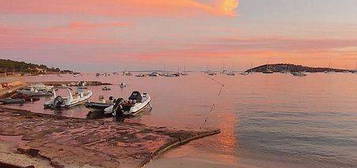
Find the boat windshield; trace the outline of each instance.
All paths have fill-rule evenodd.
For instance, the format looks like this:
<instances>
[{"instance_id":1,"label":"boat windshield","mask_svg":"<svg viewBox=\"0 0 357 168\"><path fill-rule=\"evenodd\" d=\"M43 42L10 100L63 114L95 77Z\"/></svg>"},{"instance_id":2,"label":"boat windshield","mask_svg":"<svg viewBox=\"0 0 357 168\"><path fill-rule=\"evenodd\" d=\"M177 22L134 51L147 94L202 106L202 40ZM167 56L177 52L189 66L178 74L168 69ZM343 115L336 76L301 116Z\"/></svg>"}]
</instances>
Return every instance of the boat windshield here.
<instances>
[{"instance_id":1,"label":"boat windshield","mask_svg":"<svg viewBox=\"0 0 357 168\"><path fill-rule=\"evenodd\" d=\"M132 92L132 93L129 98L129 100L137 100L135 101L139 103L142 102L142 95L139 93L141 92L136 91Z\"/></svg>"}]
</instances>

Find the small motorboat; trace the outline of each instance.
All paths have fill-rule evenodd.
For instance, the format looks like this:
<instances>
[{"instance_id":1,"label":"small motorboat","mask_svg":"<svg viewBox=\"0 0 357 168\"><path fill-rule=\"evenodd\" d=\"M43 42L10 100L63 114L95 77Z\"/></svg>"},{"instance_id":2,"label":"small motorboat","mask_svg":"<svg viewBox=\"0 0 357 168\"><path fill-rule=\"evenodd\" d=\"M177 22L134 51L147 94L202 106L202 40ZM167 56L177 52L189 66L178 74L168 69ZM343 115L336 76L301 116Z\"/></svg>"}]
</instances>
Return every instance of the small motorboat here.
<instances>
[{"instance_id":1,"label":"small motorboat","mask_svg":"<svg viewBox=\"0 0 357 168\"><path fill-rule=\"evenodd\" d=\"M235 73L232 71L228 72L227 71L226 75L231 76L235 76Z\"/></svg>"},{"instance_id":2,"label":"small motorboat","mask_svg":"<svg viewBox=\"0 0 357 168\"><path fill-rule=\"evenodd\" d=\"M294 76L301 77L307 76L305 73L301 72L292 72L290 73Z\"/></svg>"},{"instance_id":3,"label":"small motorboat","mask_svg":"<svg viewBox=\"0 0 357 168\"><path fill-rule=\"evenodd\" d=\"M85 105L85 107L91 110L92 111L105 111L103 110L113 105L113 103L109 103L93 102L86 102Z\"/></svg>"},{"instance_id":4,"label":"small motorboat","mask_svg":"<svg viewBox=\"0 0 357 168\"><path fill-rule=\"evenodd\" d=\"M30 86L17 90L17 93L33 97L34 96L51 96L52 94L52 92L53 86L47 86L43 84L35 84Z\"/></svg>"},{"instance_id":5,"label":"small motorboat","mask_svg":"<svg viewBox=\"0 0 357 168\"><path fill-rule=\"evenodd\" d=\"M5 104L3 105L10 104L23 104L27 101L25 99L21 99L11 98L6 98L4 99L0 99L0 104Z\"/></svg>"},{"instance_id":6,"label":"small motorboat","mask_svg":"<svg viewBox=\"0 0 357 168\"><path fill-rule=\"evenodd\" d=\"M23 99L27 102L32 102L39 101L40 99L39 97L26 95L24 94L18 93L10 97L13 99Z\"/></svg>"},{"instance_id":7,"label":"small motorboat","mask_svg":"<svg viewBox=\"0 0 357 168\"><path fill-rule=\"evenodd\" d=\"M128 71L124 71L122 74L124 75L122 76L132 76L132 73Z\"/></svg>"},{"instance_id":8,"label":"small motorboat","mask_svg":"<svg viewBox=\"0 0 357 168\"><path fill-rule=\"evenodd\" d=\"M149 94L145 93L141 94L140 92L136 91L134 91L130 96L127 101L121 98L118 98L113 105L105 109L104 108L104 113L107 114L111 114L117 118L122 118L132 116L134 116L139 113L143 109L150 104L151 100Z\"/></svg>"},{"instance_id":9,"label":"small motorboat","mask_svg":"<svg viewBox=\"0 0 357 168\"><path fill-rule=\"evenodd\" d=\"M110 91L112 89L109 87L105 86L101 89L104 91Z\"/></svg>"},{"instance_id":10,"label":"small motorboat","mask_svg":"<svg viewBox=\"0 0 357 168\"><path fill-rule=\"evenodd\" d=\"M85 107L91 110L92 111L105 111L103 110L113 105L114 103L114 98L111 96L110 96L108 101L105 100L103 96L100 96L100 100L99 101L101 102L87 102L85 103Z\"/></svg>"},{"instance_id":11,"label":"small motorboat","mask_svg":"<svg viewBox=\"0 0 357 168\"><path fill-rule=\"evenodd\" d=\"M159 75L159 73L157 72L153 72L149 74L148 75L148 76L153 77L158 77Z\"/></svg>"},{"instance_id":12,"label":"small motorboat","mask_svg":"<svg viewBox=\"0 0 357 168\"><path fill-rule=\"evenodd\" d=\"M248 73L250 72L248 72L244 71L246 72L242 72L239 74L245 76L250 74Z\"/></svg>"},{"instance_id":13,"label":"small motorboat","mask_svg":"<svg viewBox=\"0 0 357 168\"><path fill-rule=\"evenodd\" d=\"M91 90L77 89L78 90L74 93L72 93L72 89L68 87L65 87L62 89L66 89L68 94L68 96L67 97L57 96L56 91L55 89L53 92L53 96L50 101L49 101L44 104L44 108L57 109L65 108L69 108L74 106L79 105L83 103L89 99L92 95L93 94Z\"/></svg>"},{"instance_id":14,"label":"small motorboat","mask_svg":"<svg viewBox=\"0 0 357 168\"><path fill-rule=\"evenodd\" d=\"M134 75L137 77L145 77L145 74L136 74L138 75Z\"/></svg>"},{"instance_id":15,"label":"small motorboat","mask_svg":"<svg viewBox=\"0 0 357 168\"><path fill-rule=\"evenodd\" d=\"M211 71L207 71L207 73L206 71L207 75L212 76L218 75L216 74L218 73Z\"/></svg>"},{"instance_id":16,"label":"small motorboat","mask_svg":"<svg viewBox=\"0 0 357 168\"><path fill-rule=\"evenodd\" d=\"M120 83L119 87L122 88L128 87L127 86L127 84L126 84L122 82L123 83Z\"/></svg>"}]
</instances>

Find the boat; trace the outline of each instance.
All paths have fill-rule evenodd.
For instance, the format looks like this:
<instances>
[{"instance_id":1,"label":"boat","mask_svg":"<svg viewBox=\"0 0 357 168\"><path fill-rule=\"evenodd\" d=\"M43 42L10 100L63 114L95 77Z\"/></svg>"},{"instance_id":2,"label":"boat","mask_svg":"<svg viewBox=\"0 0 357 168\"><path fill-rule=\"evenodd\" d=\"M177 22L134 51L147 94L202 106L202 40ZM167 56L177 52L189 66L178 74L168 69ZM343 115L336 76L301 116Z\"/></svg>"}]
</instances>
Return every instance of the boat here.
<instances>
[{"instance_id":1,"label":"boat","mask_svg":"<svg viewBox=\"0 0 357 168\"><path fill-rule=\"evenodd\" d=\"M78 77L82 75L79 73L73 73L73 77Z\"/></svg>"},{"instance_id":2,"label":"boat","mask_svg":"<svg viewBox=\"0 0 357 168\"><path fill-rule=\"evenodd\" d=\"M10 98L6 98L4 99L0 99L0 104L5 104L3 105L8 104L23 104L27 101L24 99Z\"/></svg>"},{"instance_id":3,"label":"boat","mask_svg":"<svg viewBox=\"0 0 357 168\"><path fill-rule=\"evenodd\" d=\"M106 114L111 114L117 118L125 117L134 116L139 113L143 109L150 104L151 100L151 97L146 93L141 94L141 93L137 91L133 91L131 95L129 97L127 101L122 98L118 98L113 105L105 109L104 112Z\"/></svg>"},{"instance_id":4,"label":"boat","mask_svg":"<svg viewBox=\"0 0 357 168\"><path fill-rule=\"evenodd\" d=\"M123 76L132 76L132 73L128 71L124 71L123 73L122 71Z\"/></svg>"},{"instance_id":5,"label":"boat","mask_svg":"<svg viewBox=\"0 0 357 168\"><path fill-rule=\"evenodd\" d=\"M216 74L216 72L211 71L207 71L207 74L211 76L215 76Z\"/></svg>"},{"instance_id":6,"label":"boat","mask_svg":"<svg viewBox=\"0 0 357 168\"><path fill-rule=\"evenodd\" d=\"M294 76L302 77L307 76L305 73L301 72L292 72L290 73Z\"/></svg>"},{"instance_id":7,"label":"boat","mask_svg":"<svg viewBox=\"0 0 357 168\"><path fill-rule=\"evenodd\" d=\"M138 75L134 75L137 77L145 77L145 74L136 74Z\"/></svg>"},{"instance_id":8,"label":"boat","mask_svg":"<svg viewBox=\"0 0 357 168\"><path fill-rule=\"evenodd\" d=\"M235 73L232 71L228 72L227 71L226 75L231 76L235 76Z\"/></svg>"},{"instance_id":9,"label":"boat","mask_svg":"<svg viewBox=\"0 0 357 168\"><path fill-rule=\"evenodd\" d=\"M119 87L122 88L128 87L127 86L127 84L126 84L122 82L123 83L120 83Z\"/></svg>"},{"instance_id":10,"label":"boat","mask_svg":"<svg viewBox=\"0 0 357 168\"><path fill-rule=\"evenodd\" d=\"M57 90L53 90L53 96L50 101L45 102L44 107L45 108L55 109L68 108L81 104L88 100L92 95L93 94L91 90L79 89L74 93L72 93L72 89L68 87L63 87L63 89L66 89L68 94L68 96L67 97L57 96L56 91Z\"/></svg>"},{"instance_id":11,"label":"boat","mask_svg":"<svg viewBox=\"0 0 357 168\"><path fill-rule=\"evenodd\" d=\"M111 88L106 86L105 85L102 89L103 91L107 91L111 90Z\"/></svg>"},{"instance_id":12,"label":"boat","mask_svg":"<svg viewBox=\"0 0 357 168\"><path fill-rule=\"evenodd\" d=\"M99 98L99 102L87 102L85 103L85 107L91 110L92 111L100 111L104 112L104 109L109 107L114 104L114 99L111 95L109 98L110 99L106 101L103 96L100 96Z\"/></svg>"},{"instance_id":13,"label":"boat","mask_svg":"<svg viewBox=\"0 0 357 168\"><path fill-rule=\"evenodd\" d=\"M166 73L161 76L170 77L178 77L181 75L178 73Z\"/></svg>"},{"instance_id":14,"label":"boat","mask_svg":"<svg viewBox=\"0 0 357 168\"><path fill-rule=\"evenodd\" d=\"M38 84L36 85L32 85L28 87L23 88L16 91L17 93L26 95L31 96L51 96L52 94L52 90L53 86L46 86L42 84Z\"/></svg>"},{"instance_id":15,"label":"boat","mask_svg":"<svg viewBox=\"0 0 357 168\"><path fill-rule=\"evenodd\" d=\"M248 72L244 71L246 72L241 72L240 75L245 75L243 76L249 75L249 72Z\"/></svg>"},{"instance_id":16,"label":"boat","mask_svg":"<svg viewBox=\"0 0 357 168\"><path fill-rule=\"evenodd\" d=\"M148 74L148 76L153 77L158 77L159 75L159 73L155 72L151 72L153 73Z\"/></svg>"},{"instance_id":17,"label":"boat","mask_svg":"<svg viewBox=\"0 0 357 168\"><path fill-rule=\"evenodd\" d=\"M26 95L24 94L18 93L10 97L13 99L24 99L26 103L27 102L31 102L38 101L41 99L39 97Z\"/></svg>"},{"instance_id":18,"label":"boat","mask_svg":"<svg viewBox=\"0 0 357 168\"><path fill-rule=\"evenodd\" d=\"M85 107L91 110L92 111L103 111L107 108L113 105L113 103L109 103L93 102L86 102L85 105Z\"/></svg>"},{"instance_id":19,"label":"boat","mask_svg":"<svg viewBox=\"0 0 357 168\"><path fill-rule=\"evenodd\" d=\"M181 72L180 75L183 76L187 76L189 74L186 72Z\"/></svg>"}]
</instances>

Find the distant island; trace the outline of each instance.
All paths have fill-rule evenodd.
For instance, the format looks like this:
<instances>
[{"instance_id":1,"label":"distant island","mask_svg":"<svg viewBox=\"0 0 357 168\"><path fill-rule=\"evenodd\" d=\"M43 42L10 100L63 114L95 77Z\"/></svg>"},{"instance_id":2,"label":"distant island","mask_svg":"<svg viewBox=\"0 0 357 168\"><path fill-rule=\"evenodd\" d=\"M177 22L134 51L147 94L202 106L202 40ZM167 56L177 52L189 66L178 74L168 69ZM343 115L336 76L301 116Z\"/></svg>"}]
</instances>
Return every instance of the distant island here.
<instances>
[{"instance_id":1,"label":"distant island","mask_svg":"<svg viewBox=\"0 0 357 168\"><path fill-rule=\"evenodd\" d=\"M249 73L253 72L270 73L278 72L282 73L287 72L307 72L311 73L328 72L341 72L345 73L348 72L353 73L357 73L357 71L356 70L340 69L331 68L311 67L301 65L289 64L266 64L264 65L263 65L246 70L245 72Z\"/></svg>"},{"instance_id":2,"label":"distant island","mask_svg":"<svg viewBox=\"0 0 357 168\"><path fill-rule=\"evenodd\" d=\"M39 65L30 63L15 61L7 59L0 59L0 75L14 75L19 74L23 75L28 74L32 75L47 74L52 74L69 73L73 73L73 71L67 70L62 70L58 68L47 67L46 65Z\"/></svg>"}]
</instances>

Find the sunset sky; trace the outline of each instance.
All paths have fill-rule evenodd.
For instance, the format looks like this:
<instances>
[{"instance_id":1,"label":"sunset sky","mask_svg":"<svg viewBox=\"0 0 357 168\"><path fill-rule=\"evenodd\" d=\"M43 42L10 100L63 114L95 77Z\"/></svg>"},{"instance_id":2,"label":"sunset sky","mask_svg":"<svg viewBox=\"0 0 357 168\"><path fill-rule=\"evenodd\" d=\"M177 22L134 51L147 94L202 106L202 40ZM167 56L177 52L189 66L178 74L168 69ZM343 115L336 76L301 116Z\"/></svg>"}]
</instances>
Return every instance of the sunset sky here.
<instances>
[{"instance_id":1,"label":"sunset sky","mask_svg":"<svg viewBox=\"0 0 357 168\"><path fill-rule=\"evenodd\" d=\"M0 58L6 58L45 64L58 67L84 71L113 71L126 69L130 70L161 69L165 66L172 69L185 66L187 70L200 70L205 68L216 69L224 65L234 70L241 70L254 65L270 63L292 63L316 66L328 66L357 69L357 0L351 0L176 0L0 0Z\"/></svg>"}]
</instances>

